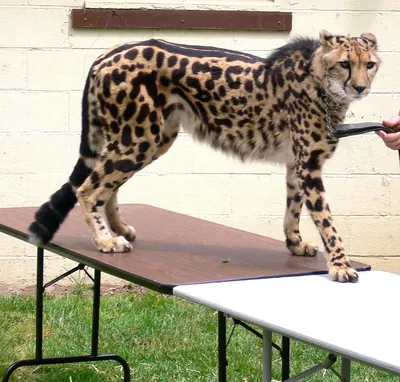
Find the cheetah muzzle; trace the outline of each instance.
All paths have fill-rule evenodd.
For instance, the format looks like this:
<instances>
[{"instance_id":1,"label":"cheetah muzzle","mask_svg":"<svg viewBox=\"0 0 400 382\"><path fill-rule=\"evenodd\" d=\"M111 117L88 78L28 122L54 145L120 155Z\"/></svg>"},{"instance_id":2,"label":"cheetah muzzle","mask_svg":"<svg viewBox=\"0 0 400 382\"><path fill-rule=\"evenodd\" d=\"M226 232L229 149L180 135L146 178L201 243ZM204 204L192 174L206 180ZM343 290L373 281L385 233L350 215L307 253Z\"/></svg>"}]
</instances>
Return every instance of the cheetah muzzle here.
<instances>
[{"instance_id":1,"label":"cheetah muzzle","mask_svg":"<svg viewBox=\"0 0 400 382\"><path fill-rule=\"evenodd\" d=\"M380 63L375 35L369 33L356 37L337 36L321 30L319 39L297 38L279 48L265 59L248 54L217 48L175 44L159 40L116 46L101 55L91 66L84 90L82 104L82 131L79 158L68 181L36 213L35 220L29 228L31 241L37 244L49 242L73 206L78 200L96 248L104 252L122 252L132 250L129 242L135 239L135 230L124 221L118 212L117 189L137 172L167 152L177 137L181 126L188 131L198 140L207 142L213 147L244 160L274 161L286 164L287 204L284 221L287 248L296 256L313 256L318 252L315 246L302 240L299 229L299 219L304 202L322 238L328 258L329 273L332 279L342 282L358 280L358 274L350 265L341 239L335 227L327 201L321 174L323 164L335 151L338 141L330 135L327 123L327 109L332 123L342 123L350 103L367 95ZM111 236L110 229L116 233L118 237Z\"/></svg>"}]
</instances>

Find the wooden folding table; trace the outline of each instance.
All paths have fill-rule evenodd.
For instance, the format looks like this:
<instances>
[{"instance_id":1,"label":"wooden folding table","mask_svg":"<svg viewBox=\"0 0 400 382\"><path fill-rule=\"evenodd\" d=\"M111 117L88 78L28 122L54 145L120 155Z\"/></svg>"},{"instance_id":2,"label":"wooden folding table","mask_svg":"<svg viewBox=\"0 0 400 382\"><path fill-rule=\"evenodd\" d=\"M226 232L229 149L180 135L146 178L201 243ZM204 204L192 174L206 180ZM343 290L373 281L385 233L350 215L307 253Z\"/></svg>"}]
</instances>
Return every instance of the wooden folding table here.
<instances>
[{"instance_id":1,"label":"wooden folding table","mask_svg":"<svg viewBox=\"0 0 400 382\"><path fill-rule=\"evenodd\" d=\"M164 294L173 294L173 288L179 285L196 284L234 280L244 280L317 274L325 274L327 270L326 260L322 254L312 257L293 257L287 250L283 242L154 207L146 205L122 205L120 209L126 221L135 226L137 237L131 252L108 254L97 252L92 244L79 206L72 211L51 243L37 249L36 332L36 354L34 359L18 361L11 365L2 379L7 382L12 372L20 366L109 360L113 359L123 366L125 382L130 380L128 363L116 354L99 354L98 346L101 271ZM74 272L89 267L94 269L94 283L92 345L90 355L70 357L43 358L42 350L43 340L43 294L46 287ZM28 241L27 229L37 208L0 208L0 231L23 241ZM44 249L77 262L78 266L45 284L43 279ZM226 381L226 316L220 315L218 340L219 358L219 381ZM284 336L282 353L283 357L282 378L286 379L289 373L289 340ZM359 270L369 270L370 266L353 261L354 266Z\"/></svg>"}]
</instances>

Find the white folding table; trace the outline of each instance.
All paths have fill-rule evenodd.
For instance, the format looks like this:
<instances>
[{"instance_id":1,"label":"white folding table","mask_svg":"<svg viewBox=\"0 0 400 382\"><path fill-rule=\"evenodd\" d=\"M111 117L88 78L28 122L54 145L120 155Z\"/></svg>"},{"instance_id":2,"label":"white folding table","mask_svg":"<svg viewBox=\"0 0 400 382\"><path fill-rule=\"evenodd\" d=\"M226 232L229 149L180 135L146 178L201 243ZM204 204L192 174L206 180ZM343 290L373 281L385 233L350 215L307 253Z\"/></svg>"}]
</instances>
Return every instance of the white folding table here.
<instances>
[{"instance_id":1,"label":"white folding table","mask_svg":"<svg viewBox=\"0 0 400 382\"><path fill-rule=\"evenodd\" d=\"M336 355L342 357L342 370L340 376L343 381L350 381L350 360L358 361L400 376L400 275L379 271L362 272L358 284L330 282L328 275L314 275L188 285L174 287L173 293L178 296L217 310L221 313L263 328L263 382L271 382L272 346L271 336L272 332L327 350L332 355L325 362L286 381L297 381L323 368L329 368L334 361Z\"/></svg>"}]
</instances>

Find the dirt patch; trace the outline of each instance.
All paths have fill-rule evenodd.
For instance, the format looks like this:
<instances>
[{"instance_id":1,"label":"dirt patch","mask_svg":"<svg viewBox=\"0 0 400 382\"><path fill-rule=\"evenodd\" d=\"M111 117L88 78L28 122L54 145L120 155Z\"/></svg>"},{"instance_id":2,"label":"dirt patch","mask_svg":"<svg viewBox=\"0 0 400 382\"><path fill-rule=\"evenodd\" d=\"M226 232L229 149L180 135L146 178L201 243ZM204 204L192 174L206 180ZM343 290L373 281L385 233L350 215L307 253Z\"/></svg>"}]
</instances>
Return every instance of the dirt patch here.
<instances>
[{"instance_id":1,"label":"dirt patch","mask_svg":"<svg viewBox=\"0 0 400 382\"><path fill-rule=\"evenodd\" d=\"M101 285L101 294L104 295L127 294L143 295L149 289L128 283L114 284L108 284L106 283ZM60 296L72 294L76 294L78 288L84 296L92 296L92 284L76 285L61 285L55 284L46 288L46 294L53 296ZM0 284L0 295L7 295L34 296L36 293L36 286L32 285L32 286L17 287L8 285Z\"/></svg>"}]
</instances>

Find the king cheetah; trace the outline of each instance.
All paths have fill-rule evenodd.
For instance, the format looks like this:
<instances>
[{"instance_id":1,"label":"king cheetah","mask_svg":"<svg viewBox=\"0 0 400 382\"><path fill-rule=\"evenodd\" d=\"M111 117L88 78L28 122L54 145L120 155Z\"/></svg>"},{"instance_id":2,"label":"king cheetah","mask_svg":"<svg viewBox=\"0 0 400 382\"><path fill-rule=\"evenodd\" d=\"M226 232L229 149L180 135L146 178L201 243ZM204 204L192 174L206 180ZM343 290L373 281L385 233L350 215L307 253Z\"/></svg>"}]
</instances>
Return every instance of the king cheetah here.
<instances>
[{"instance_id":1,"label":"king cheetah","mask_svg":"<svg viewBox=\"0 0 400 382\"><path fill-rule=\"evenodd\" d=\"M95 61L89 71L82 98L82 128L79 158L68 180L35 214L35 220L29 228L31 242L39 245L49 242L69 212L78 200L96 248L103 252L123 252L132 250L130 242L136 238L135 229L124 221L118 212L117 196L118 188L136 173L167 152L177 137L181 126L192 134L197 140L206 142L215 148L244 160L277 161L286 164L287 199L284 226L287 247L294 256L315 256L318 250L313 244L303 241L299 229L301 208L305 204L322 238L328 259L329 275L338 282L358 281L358 273L351 267L342 242L333 221L321 175L323 163L335 152L338 142L332 135L331 123L341 123L351 102L367 96L380 63L377 53L377 39L372 33L365 33L358 37L346 37L321 31L318 39L298 37L293 39L266 58L220 48L176 44L154 39L138 43L128 43L111 48ZM116 237L110 233L110 229L116 233Z\"/></svg>"}]
</instances>

